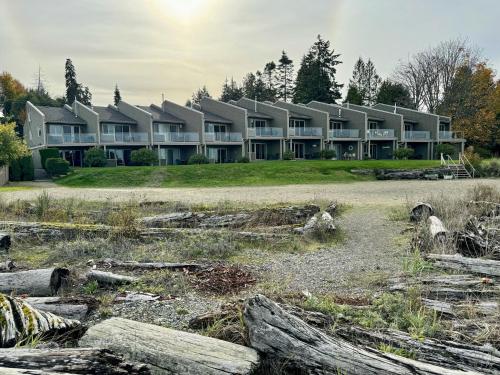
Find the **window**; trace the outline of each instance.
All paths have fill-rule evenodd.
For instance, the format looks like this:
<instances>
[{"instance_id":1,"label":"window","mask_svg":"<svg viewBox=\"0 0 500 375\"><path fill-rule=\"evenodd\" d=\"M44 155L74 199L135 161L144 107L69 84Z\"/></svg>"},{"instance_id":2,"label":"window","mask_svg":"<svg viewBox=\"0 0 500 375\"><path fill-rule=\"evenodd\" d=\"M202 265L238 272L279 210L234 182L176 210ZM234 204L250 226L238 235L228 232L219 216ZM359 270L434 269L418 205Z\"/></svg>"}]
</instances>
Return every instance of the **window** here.
<instances>
[{"instance_id":1,"label":"window","mask_svg":"<svg viewBox=\"0 0 500 375\"><path fill-rule=\"evenodd\" d=\"M413 128L412 124L406 123L405 122L404 128L405 126L405 131L412 131L413 129Z\"/></svg>"},{"instance_id":2,"label":"window","mask_svg":"<svg viewBox=\"0 0 500 375\"><path fill-rule=\"evenodd\" d=\"M372 130L378 129L378 122L374 121L370 121L369 124L369 129Z\"/></svg>"},{"instance_id":3,"label":"window","mask_svg":"<svg viewBox=\"0 0 500 375\"><path fill-rule=\"evenodd\" d=\"M330 130L341 130L342 128L342 123L340 122L336 122L330 121L329 127L330 125Z\"/></svg>"},{"instance_id":4,"label":"window","mask_svg":"<svg viewBox=\"0 0 500 375\"><path fill-rule=\"evenodd\" d=\"M448 124L444 123L440 123L439 126L439 130L442 131L448 131L449 129L449 128Z\"/></svg>"},{"instance_id":5,"label":"window","mask_svg":"<svg viewBox=\"0 0 500 375\"><path fill-rule=\"evenodd\" d=\"M263 128L267 126L267 122L266 120L256 119L250 119L249 126L251 128Z\"/></svg>"},{"instance_id":6,"label":"window","mask_svg":"<svg viewBox=\"0 0 500 375\"><path fill-rule=\"evenodd\" d=\"M290 127L295 128L305 128L305 121L303 120L290 120Z\"/></svg>"}]
</instances>

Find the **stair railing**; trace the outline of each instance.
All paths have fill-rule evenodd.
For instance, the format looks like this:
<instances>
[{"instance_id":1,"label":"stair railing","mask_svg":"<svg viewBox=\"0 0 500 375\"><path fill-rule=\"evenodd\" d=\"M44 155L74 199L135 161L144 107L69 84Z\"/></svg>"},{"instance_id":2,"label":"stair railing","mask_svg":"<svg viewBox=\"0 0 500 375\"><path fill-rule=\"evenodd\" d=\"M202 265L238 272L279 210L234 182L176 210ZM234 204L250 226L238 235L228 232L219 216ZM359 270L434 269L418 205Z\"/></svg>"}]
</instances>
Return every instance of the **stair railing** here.
<instances>
[{"instance_id":1,"label":"stair railing","mask_svg":"<svg viewBox=\"0 0 500 375\"><path fill-rule=\"evenodd\" d=\"M468 159L465 154L461 153L459 153L459 160L464 166L467 165L468 165L472 172L472 176L470 177L474 178L477 171L470 161Z\"/></svg>"}]
</instances>

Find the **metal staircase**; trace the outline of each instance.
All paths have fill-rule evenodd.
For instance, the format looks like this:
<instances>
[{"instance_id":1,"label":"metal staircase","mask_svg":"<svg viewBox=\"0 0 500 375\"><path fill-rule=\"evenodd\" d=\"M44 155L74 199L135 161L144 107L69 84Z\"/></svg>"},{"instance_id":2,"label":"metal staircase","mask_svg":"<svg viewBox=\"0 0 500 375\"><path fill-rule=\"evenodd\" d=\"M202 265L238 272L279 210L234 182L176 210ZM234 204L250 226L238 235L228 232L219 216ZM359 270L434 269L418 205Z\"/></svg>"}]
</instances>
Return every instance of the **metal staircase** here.
<instances>
[{"instance_id":1,"label":"metal staircase","mask_svg":"<svg viewBox=\"0 0 500 375\"><path fill-rule=\"evenodd\" d=\"M461 153L460 152L458 162L455 162L449 155L445 155L441 154L441 165L450 171L450 172L456 179L465 178L474 178L477 171L472 165L466 157L466 156Z\"/></svg>"}]
</instances>

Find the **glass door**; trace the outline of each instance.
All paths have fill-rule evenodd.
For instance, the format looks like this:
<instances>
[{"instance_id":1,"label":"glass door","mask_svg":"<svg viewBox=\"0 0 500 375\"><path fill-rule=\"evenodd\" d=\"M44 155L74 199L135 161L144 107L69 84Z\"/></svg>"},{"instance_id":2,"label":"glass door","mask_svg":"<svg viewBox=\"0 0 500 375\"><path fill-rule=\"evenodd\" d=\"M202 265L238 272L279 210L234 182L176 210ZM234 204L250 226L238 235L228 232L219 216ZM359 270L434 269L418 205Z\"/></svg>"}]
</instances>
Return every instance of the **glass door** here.
<instances>
[{"instance_id":1,"label":"glass door","mask_svg":"<svg viewBox=\"0 0 500 375\"><path fill-rule=\"evenodd\" d=\"M376 159L378 158L377 151L377 145L375 144L370 144L370 155L371 159Z\"/></svg>"},{"instance_id":2,"label":"glass door","mask_svg":"<svg viewBox=\"0 0 500 375\"><path fill-rule=\"evenodd\" d=\"M295 158L298 159L304 159L305 155L305 144L303 143L293 143L293 150L295 154Z\"/></svg>"},{"instance_id":3,"label":"glass door","mask_svg":"<svg viewBox=\"0 0 500 375\"><path fill-rule=\"evenodd\" d=\"M252 152L254 153L256 161L257 160L266 160L267 158L267 144L263 143L252 143Z\"/></svg>"}]
</instances>

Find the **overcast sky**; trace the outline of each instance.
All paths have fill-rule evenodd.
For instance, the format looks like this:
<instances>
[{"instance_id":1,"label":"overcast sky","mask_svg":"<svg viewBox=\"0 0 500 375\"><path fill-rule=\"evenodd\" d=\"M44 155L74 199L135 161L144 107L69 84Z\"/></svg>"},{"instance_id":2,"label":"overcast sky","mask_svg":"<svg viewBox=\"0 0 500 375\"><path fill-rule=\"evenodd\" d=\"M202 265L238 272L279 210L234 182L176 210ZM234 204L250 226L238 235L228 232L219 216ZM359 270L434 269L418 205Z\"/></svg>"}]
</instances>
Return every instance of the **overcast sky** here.
<instances>
[{"instance_id":1,"label":"overcast sky","mask_svg":"<svg viewBox=\"0 0 500 375\"><path fill-rule=\"evenodd\" d=\"M114 85L118 83L124 100L134 104L160 103L162 95L182 105L195 89L205 84L213 96L218 96L223 79L233 76L239 83L245 74L262 68L266 62L279 59L281 50L285 49L293 60L297 71L302 56L319 34L328 39L343 63L338 68L338 82L348 83L354 63L359 56L372 59L382 78L390 76L399 60L444 40L465 36L482 49L484 55L495 69L500 68L500 35L498 23L500 0L225 0L79 0L0 0L0 71L9 71L26 85L33 85L35 73L40 65L50 93L60 97L64 92L64 61L71 57L76 68L78 81L89 87L93 95L93 105L106 105L112 101Z\"/></svg>"}]
</instances>

